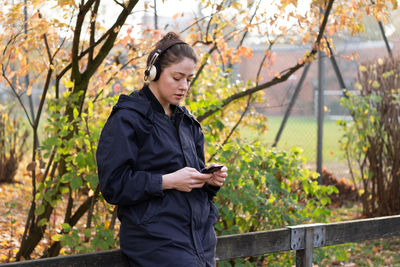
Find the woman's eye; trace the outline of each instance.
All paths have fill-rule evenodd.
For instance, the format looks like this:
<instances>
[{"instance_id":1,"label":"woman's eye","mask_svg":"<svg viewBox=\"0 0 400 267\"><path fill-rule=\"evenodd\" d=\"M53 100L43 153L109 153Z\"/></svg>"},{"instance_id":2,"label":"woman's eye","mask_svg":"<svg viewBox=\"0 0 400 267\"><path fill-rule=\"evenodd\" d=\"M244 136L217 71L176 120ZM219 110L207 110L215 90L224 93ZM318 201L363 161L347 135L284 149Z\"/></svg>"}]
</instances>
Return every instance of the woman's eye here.
<instances>
[{"instance_id":1,"label":"woman's eye","mask_svg":"<svg viewBox=\"0 0 400 267\"><path fill-rule=\"evenodd\" d=\"M179 81L181 79L177 78L173 77L173 78L175 81Z\"/></svg>"}]
</instances>

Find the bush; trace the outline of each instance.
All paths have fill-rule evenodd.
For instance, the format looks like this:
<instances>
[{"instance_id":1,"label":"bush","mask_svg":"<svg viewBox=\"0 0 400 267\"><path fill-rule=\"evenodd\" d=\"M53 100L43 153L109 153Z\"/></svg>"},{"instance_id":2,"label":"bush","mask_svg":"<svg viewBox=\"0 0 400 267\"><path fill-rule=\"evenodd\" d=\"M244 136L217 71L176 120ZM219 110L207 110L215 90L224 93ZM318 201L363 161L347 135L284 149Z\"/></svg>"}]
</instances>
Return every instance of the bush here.
<instances>
[{"instance_id":1,"label":"bush","mask_svg":"<svg viewBox=\"0 0 400 267\"><path fill-rule=\"evenodd\" d=\"M349 110L353 120L349 122L344 121L340 123L343 127L345 133L342 140L342 146L346 153L351 171L362 184L362 194L363 214L368 217L400 214L400 125L399 121L400 113L400 84L399 80L400 58L393 60L388 58L384 60L380 59L376 62L370 62L360 66L358 73L358 81L356 85L360 95L350 94L342 100L342 104Z\"/></svg>"},{"instance_id":2,"label":"bush","mask_svg":"<svg viewBox=\"0 0 400 267\"><path fill-rule=\"evenodd\" d=\"M14 178L16 174L19 165L26 150L26 140L28 136L28 130L21 131L21 126L20 119L15 118L11 117L12 109L10 108L2 107L0 104L0 183L10 183L14 182Z\"/></svg>"},{"instance_id":3,"label":"bush","mask_svg":"<svg viewBox=\"0 0 400 267\"><path fill-rule=\"evenodd\" d=\"M275 149L267 149L258 142L252 145L243 143L239 140L224 146L219 153L216 161L227 163L229 170L229 178L218 194L216 200L216 204L220 214L216 229L217 235L234 234L267 230L293 225L312 222L326 222L331 214L327 206L330 202L329 194L338 191L332 186L319 186L316 180L318 174L303 167L304 160L301 155L300 149L294 148L288 152ZM268 257L269 263L278 262L273 255ZM264 259L260 258L250 260L260 264ZM290 256L285 258L288 264L294 262Z\"/></svg>"}]
</instances>

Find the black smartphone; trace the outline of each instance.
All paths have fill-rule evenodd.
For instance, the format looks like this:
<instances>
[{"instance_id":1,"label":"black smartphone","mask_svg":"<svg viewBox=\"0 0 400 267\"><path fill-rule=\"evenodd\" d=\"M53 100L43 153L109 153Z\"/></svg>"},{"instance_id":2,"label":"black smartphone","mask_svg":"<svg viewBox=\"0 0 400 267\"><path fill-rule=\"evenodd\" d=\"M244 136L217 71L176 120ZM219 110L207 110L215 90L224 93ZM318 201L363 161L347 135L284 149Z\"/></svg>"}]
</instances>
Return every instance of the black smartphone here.
<instances>
[{"instance_id":1,"label":"black smartphone","mask_svg":"<svg viewBox=\"0 0 400 267\"><path fill-rule=\"evenodd\" d=\"M205 168L200 172L205 173L212 173L217 171L221 169L224 165L215 165L208 167Z\"/></svg>"}]
</instances>

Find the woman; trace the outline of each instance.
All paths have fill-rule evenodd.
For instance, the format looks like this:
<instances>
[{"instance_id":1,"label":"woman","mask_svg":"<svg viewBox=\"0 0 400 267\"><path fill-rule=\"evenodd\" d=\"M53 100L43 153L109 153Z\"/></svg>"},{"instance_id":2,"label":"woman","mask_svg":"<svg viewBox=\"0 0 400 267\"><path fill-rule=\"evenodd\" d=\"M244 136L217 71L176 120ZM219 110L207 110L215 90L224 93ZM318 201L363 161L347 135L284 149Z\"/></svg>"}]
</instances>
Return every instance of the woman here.
<instances>
[{"instance_id":1,"label":"woman","mask_svg":"<svg viewBox=\"0 0 400 267\"><path fill-rule=\"evenodd\" d=\"M148 57L145 78L147 82L141 90L133 92L130 96L121 95L102 131L97 152L98 170L101 192L104 197L109 203L118 205L118 217L121 222L120 235L120 246L123 253L127 255L132 266L215 266L214 254L216 243L216 237L213 227L217 219L218 214L212 200L227 176L226 166L211 174L200 173L205 166L204 153L204 137L199 123L184 107L178 106L186 94L193 76L197 58L192 48L181 40L176 34L171 32L162 38Z\"/></svg>"}]
</instances>

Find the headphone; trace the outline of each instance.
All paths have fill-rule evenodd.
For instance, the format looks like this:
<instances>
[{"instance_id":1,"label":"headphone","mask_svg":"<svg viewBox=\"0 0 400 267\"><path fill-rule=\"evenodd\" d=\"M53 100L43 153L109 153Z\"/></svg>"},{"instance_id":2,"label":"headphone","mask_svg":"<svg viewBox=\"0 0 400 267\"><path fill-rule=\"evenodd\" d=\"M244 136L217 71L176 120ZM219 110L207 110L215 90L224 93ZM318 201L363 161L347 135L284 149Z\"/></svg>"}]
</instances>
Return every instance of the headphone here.
<instances>
[{"instance_id":1,"label":"headphone","mask_svg":"<svg viewBox=\"0 0 400 267\"><path fill-rule=\"evenodd\" d=\"M144 73L145 74L144 79L145 82L157 81L159 78L161 74L161 68L157 61L163 53L173 46L179 44L188 44L178 39L173 39L169 41L168 41L163 45L156 49L153 55L150 60L148 65Z\"/></svg>"}]
</instances>

